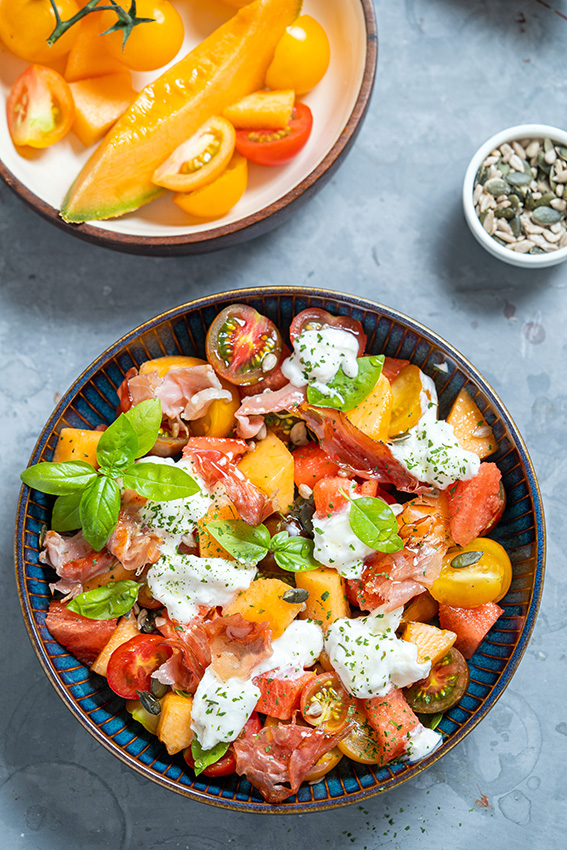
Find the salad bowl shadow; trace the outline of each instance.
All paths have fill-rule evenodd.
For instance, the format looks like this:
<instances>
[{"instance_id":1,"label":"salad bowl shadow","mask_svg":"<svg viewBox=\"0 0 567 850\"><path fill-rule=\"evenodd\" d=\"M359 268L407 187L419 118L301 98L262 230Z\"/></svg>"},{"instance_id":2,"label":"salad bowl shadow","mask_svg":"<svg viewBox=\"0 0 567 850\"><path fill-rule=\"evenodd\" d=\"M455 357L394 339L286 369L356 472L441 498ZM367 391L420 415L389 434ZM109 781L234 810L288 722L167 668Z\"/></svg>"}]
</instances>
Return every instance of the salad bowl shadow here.
<instances>
[{"instance_id":1,"label":"salad bowl shadow","mask_svg":"<svg viewBox=\"0 0 567 850\"><path fill-rule=\"evenodd\" d=\"M220 219L209 221L189 217L174 204L169 193L134 212L111 220L69 224L60 217L59 208L69 187L94 149L84 149L72 132L52 148L37 152L30 148L16 150L11 140L4 111L0 111L0 177L25 203L50 222L68 233L100 246L133 254L167 256L199 254L235 245L273 230L288 218L329 180L349 152L359 132L370 102L377 66L378 42L373 0L305 0L302 13L311 15L323 25L329 37L331 49L331 64L323 80L302 99L313 110L314 129L305 148L290 162L277 168L251 166L248 187L244 196L232 210ZM223 23L234 9L216 2L211 9L180 7L186 33L185 43L176 61L203 40L203 30L196 24L204 17L211 30ZM6 101L11 86L27 64L10 54L0 43L0 93ZM156 78L157 72L134 75L135 88L140 89Z\"/></svg>"},{"instance_id":2,"label":"salad bowl shadow","mask_svg":"<svg viewBox=\"0 0 567 850\"><path fill-rule=\"evenodd\" d=\"M507 496L507 510L492 536L507 549L513 564L513 582L501 605L505 611L470 661L470 685L461 702L445 713L439 727L445 739L439 749L416 764L393 763L385 767L358 764L346 759L315 785L303 784L297 795L276 806L266 803L246 779L235 775L224 778L195 777L180 755L169 756L162 744L127 713L122 700L114 696L104 679L88 670L51 637L44 624L50 597L48 571L39 561L42 531L50 518L51 498L23 486L19 502L15 535L16 574L23 615L30 639L48 679L77 720L104 746L126 764L163 787L199 801L233 810L261 813L306 813L353 803L396 787L430 766L461 741L483 719L507 687L521 659L533 629L542 592L545 556L545 529L541 499L534 470L522 438L504 405L475 368L453 347L436 334L406 316L370 301L337 292L287 287L260 287L216 294L182 305L146 322L109 347L70 387L45 425L29 462L51 460L61 427L91 428L113 421L118 401L116 390L129 368L151 358L178 353L203 357L206 333L216 313L232 303L247 303L270 317L285 333L296 313L311 306L360 319L368 336L368 352L409 359L434 379L438 390L441 416L446 416L452 401L463 386L469 391L493 430L499 447L491 459L500 467Z\"/></svg>"}]
</instances>

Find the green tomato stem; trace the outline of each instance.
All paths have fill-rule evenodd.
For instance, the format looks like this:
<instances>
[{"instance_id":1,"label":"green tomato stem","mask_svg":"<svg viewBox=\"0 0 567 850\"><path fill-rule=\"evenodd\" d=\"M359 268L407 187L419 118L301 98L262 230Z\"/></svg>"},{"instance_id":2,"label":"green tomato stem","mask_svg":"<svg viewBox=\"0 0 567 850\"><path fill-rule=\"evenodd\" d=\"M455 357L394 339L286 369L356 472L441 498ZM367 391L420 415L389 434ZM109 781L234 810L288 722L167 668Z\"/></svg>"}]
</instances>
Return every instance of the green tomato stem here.
<instances>
[{"instance_id":1,"label":"green tomato stem","mask_svg":"<svg viewBox=\"0 0 567 850\"><path fill-rule=\"evenodd\" d=\"M137 18L136 13L136 0L132 0L130 8L128 12L114 0L109 0L111 5L98 5L104 0L91 0L71 18L66 21L62 20L56 5L56 0L50 0L56 21L56 26L47 40L47 45L52 46L72 27L91 13L106 10L115 12L117 16L117 23L106 32L123 31L124 37L123 47L134 27L142 23L154 22L152 18Z\"/></svg>"}]
</instances>

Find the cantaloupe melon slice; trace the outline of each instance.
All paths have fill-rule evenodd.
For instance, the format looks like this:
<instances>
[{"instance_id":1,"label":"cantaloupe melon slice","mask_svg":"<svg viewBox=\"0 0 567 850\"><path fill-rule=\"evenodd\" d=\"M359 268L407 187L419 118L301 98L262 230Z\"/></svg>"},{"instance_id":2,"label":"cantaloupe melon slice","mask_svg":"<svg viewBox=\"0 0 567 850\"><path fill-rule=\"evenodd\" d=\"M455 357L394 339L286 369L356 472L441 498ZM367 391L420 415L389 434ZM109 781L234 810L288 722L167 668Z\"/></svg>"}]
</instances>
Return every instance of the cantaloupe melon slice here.
<instances>
[{"instance_id":1,"label":"cantaloupe melon slice","mask_svg":"<svg viewBox=\"0 0 567 850\"><path fill-rule=\"evenodd\" d=\"M64 220L77 223L116 217L137 209L165 191L153 183L151 178L155 170L183 142L196 132L205 121L241 98L261 88L279 40L301 10L302 0L256 0L235 15L154 82L147 86L108 134L73 183L62 205L61 215Z\"/></svg>"}]
</instances>

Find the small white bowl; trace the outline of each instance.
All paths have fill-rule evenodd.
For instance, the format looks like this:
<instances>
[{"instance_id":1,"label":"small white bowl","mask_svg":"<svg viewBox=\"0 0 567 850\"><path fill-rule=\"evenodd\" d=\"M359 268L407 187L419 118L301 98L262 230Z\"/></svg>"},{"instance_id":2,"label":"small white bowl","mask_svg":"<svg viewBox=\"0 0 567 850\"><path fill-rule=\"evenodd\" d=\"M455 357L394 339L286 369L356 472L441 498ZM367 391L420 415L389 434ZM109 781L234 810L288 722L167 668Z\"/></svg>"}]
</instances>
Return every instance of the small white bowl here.
<instances>
[{"instance_id":1,"label":"small white bowl","mask_svg":"<svg viewBox=\"0 0 567 850\"><path fill-rule=\"evenodd\" d=\"M538 139L548 138L567 147L567 132L552 126L540 124L525 124L509 128L498 133L486 141L473 156L466 171L463 187L463 207L466 220L472 233L480 244L491 254L501 260L518 267L535 269L553 266L567 260L567 247L547 254L521 254L504 247L485 231L476 212L473 202L474 183L478 170L491 151L504 143L527 138Z\"/></svg>"}]
</instances>

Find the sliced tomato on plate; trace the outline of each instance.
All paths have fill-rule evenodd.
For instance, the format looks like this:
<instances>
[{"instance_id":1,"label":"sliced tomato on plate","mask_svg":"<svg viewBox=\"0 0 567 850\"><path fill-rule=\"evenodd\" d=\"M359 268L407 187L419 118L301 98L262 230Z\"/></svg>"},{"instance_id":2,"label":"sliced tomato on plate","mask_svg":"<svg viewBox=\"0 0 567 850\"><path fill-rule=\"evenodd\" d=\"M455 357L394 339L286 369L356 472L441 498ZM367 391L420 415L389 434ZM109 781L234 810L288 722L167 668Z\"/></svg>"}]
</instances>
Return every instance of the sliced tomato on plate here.
<instances>
[{"instance_id":1,"label":"sliced tomato on plate","mask_svg":"<svg viewBox=\"0 0 567 850\"><path fill-rule=\"evenodd\" d=\"M171 655L173 650L165 644L162 635L138 635L120 646L113 652L108 663L107 674L108 684L115 693L126 699L136 699L140 691L149 691L151 686L151 674L161 666Z\"/></svg>"},{"instance_id":2,"label":"sliced tomato on plate","mask_svg":"<svg viewBox=\"0 0 567 850\"><path fill-rule=\"evenodd\" d=\"M470 676L468 666L463 656L459 651L452 647L444 657L434 665L428 677L413 684L404 690L405 697L408 703L413 710L420 713L431 714L443 713L460 701L467 690Z\"/></svg>"},{"instance_id":3,"label":"sliced tomato on plate","mask_svg":"<svg viewBox=\"0 0 567 850\"><path fill-rule=\"evenodd\" d=\"M268 129L258 130L240 129L236 131L236 148L238 152L252 162L264 166L275 166L285 164L295 157L304 147L310 136L313 124L313 117L310 108L302 103L296 103L288 126L279 130Z\"/></svg>"},{"instance_id":4,"label":"sliced tomato on plate","mask_svg":"<svg viewBox=\"0 0 567 850\"><path fill-rule=\"evenodd\" d=\"M340 732L346 727L350 712L356 708L356 700L352 698L341 682L337 674L333 672L327 672L319 675L305 686L301 696L301 712L304 719L309 725L319 727L326 732L333 734Z\"/></svg>"},{"instance_id":5,"label":"sliced tomato on plate","mask_svg":"<svg viewBox=\"0 0 567 850\"><path fill-rule=\"evenodd\" d=\"M272 322L253 308L247 305L235 304L222 310L213 322L208 332L206 343L207 358L219 375L235 385L247 385L256 384L271 373L278 366L282 349L282 341L278 330Z\"/></svg>"},{"instance_id":6,"label":"sliced tomato on plate","mask_svg":"<svg viewBox=\"0 0 567 850\"><path fill-rule=\"evenodd\" d=\"M13 142L18 146L30 146L36 148L45 148L62 139L71 128L74 118L74 103L71 90L65 79L53 69L39 65L32 65L18 77L11 90L7 103L8 128Z\"/></svg>"}]
</instances>

